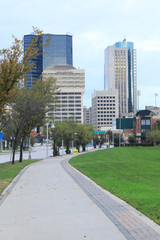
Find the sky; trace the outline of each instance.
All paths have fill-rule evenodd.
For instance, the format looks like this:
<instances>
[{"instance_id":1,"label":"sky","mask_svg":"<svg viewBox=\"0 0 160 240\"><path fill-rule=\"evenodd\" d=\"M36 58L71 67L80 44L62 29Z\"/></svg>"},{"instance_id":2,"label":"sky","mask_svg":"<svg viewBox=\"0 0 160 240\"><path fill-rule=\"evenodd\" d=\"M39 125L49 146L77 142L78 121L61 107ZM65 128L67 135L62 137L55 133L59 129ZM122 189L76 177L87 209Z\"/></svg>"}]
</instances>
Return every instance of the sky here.
<instances>
[{"instance_id":1,"label":"sky","mask_svg":"<svg viewBox=\"0 0 160 240\"><path fill-rule=\"evenodd\" d=\"M71 34L73 37L73 65L77 68L85 69L86 83L84 98L84 106L91 107L91 97L94 90L104 90L104 49L108 46L112 45L116 42L123 41L124 37L129 41L134 42L134 47L137 51L137 88L141 94L139 98L139 108L144 109L146 105L156 106L160 107L160 12L160 0L99 0L27 0L6 0L1 2L0 27L0 49L9 47L12 43L12 34L22 40L23 36L32 32L32 26L37 27L45 33L58 34ZM155 93L159 95L155 98Z\"/></svg>"}]
</instances>

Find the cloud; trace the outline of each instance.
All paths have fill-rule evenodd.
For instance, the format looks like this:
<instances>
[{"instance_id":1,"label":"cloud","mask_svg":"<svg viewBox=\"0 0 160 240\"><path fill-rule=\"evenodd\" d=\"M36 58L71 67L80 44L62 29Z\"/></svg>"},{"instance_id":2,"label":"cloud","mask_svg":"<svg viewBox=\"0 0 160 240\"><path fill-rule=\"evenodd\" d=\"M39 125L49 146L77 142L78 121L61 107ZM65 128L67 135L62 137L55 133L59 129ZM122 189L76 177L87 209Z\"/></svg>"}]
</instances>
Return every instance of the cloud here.
<instances>
[{"instance_id":1,"label":"cloud","mask_svg":"<svg viewBox=\"0 0 160 240\"><path fill-rule=\"evenodd\" d=\"M145 40L137 41L136 44L136 48L139 49L143 50L144 51L160 51L160 37L153 37L153 38Z\"/></svg>"}]
</instances>

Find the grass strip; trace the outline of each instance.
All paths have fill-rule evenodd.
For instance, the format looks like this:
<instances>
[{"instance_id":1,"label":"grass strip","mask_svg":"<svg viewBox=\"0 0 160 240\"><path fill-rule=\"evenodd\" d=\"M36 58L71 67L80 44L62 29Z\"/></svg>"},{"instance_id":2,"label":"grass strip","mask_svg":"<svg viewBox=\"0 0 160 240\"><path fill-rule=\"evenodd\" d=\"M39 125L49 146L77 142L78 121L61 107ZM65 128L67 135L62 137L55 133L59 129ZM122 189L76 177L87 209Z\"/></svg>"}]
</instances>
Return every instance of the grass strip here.
<instances>
[{"instance_id":1,"label":"grass strip","mask_svg":"<svg viewBox=\"0 0 160 240\"><path fill-rule=\"evenodd\" d=\"M77 156L69 161L70 164L89 177L98 184L105 189L124 200L131 205L159 224L160 224L160 147L127 147L125 148L121 148L107 149L86 154Z\"/></svg>"},{"instance_id":2,"label":"grass strip","mask_svg":"<svg viewBox=\"0 0 160 240\"><path fill-rule=\"evenodd\" d=\"M24 161L20 163L19 161L15 161L15 164L11 164L11 162L3 163L0 164L0 195L3 191L13 179L13 178L17 176L20 171L28 165L30 164L38 161L42 159L32 159L30 160L22 160Z\"/></svg>"}]
</instances>

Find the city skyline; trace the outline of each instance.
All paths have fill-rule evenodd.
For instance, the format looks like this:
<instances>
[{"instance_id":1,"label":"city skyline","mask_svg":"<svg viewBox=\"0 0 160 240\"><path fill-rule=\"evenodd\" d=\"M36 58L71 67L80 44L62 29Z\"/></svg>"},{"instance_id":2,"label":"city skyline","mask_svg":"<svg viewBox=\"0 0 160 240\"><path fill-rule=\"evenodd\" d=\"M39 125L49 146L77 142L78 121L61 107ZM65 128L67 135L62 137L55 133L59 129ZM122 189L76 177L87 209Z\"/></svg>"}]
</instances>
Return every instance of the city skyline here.
<instances>
[{"instance_id":1,"label":"city skyline","mask_svg":"<svg viewBox=\"0 0 160 240\"><path fill-rule=\"evenodd\" d=\"M144 109L145 105L155 105L155 93L159 94L156 98L157 106L160 106L160 88L159 79L160 51L159 8L160 4L158 0L149 1L139 0L123 0L119 2L118 0L108 1L100 0L98 4L95 0L89 0L83 1L75 0L63 1L47 0L44 4L43 0L22 2L19 0L15 0L13 8L9 8L13 3L9 0L2 3L1 23L0 32L2 37L0 47L5 48L9 47L12 43L12 34L21 39L27 33L32 33L32 26L37 27L46 33L61 34L65 34L69 32L73 37L73 62L75 67L85 69L86 75L86 91L84 97L84 105L91 106L91 96L94 90L103 90L104 76L104 49L114 42L122 41L126 37L127 41L133 42L137 51L137 80L138 84L137 88L141 93L139 100L140 109Z\"/></svg>"}]
</instances>

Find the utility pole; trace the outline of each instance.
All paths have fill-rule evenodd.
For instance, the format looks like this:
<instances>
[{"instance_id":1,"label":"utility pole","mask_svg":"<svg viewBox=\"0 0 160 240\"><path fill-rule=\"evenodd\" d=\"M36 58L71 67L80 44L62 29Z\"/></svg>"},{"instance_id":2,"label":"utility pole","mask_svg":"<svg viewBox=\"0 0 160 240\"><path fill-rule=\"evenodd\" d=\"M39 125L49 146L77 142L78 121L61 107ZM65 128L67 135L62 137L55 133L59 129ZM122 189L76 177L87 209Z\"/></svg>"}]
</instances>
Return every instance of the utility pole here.
<instances>
[{"instance_id":1,"label":"utility pole","mask_svg":"<svg viewBox=\"0 0 160 240\"><path fill-rule=\"evenodd\" d=\"M157 105L156 98L158 95L159 94L155 93L155 108Z\"/></svg>"}]
</instances>

